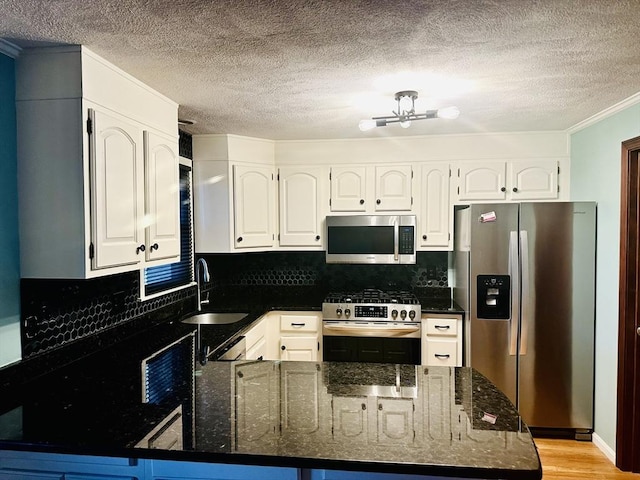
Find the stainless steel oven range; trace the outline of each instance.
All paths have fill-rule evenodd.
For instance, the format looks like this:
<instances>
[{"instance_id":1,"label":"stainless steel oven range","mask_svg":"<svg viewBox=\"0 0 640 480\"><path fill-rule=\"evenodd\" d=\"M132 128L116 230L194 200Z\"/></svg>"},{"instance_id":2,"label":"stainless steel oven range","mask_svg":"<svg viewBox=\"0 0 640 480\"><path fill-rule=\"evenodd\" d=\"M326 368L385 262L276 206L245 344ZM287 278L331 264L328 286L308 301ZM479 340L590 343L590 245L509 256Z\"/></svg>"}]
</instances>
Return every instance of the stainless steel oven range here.
<instances>
[{"instance_id":1,"label":"stainless steel oven range","mask_svg":"<svg viewBox=\"0 0 640 480\"><path fill-rule=\"evenodd\" d=\"M410 364L420 364L421 354L420 350L421 328L420 317L421 307L415 295L407 291L383 291L376 289L366 289L358 292L341 292L331 293L325 298L322 306L323 326L323 361L332 361Z\"/></svg>"}]
</instances>

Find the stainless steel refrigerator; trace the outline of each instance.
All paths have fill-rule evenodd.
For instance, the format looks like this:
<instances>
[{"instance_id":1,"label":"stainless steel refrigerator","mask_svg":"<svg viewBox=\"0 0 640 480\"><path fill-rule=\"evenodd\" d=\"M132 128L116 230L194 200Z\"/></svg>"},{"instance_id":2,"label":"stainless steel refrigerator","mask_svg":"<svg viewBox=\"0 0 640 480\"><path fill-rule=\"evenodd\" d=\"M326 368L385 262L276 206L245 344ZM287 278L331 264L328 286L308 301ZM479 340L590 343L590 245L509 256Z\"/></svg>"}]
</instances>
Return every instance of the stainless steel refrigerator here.
<instances>
[{"instance_id":1,"label":"stainless steel refrigerator","mask_svg":"<svg viewBox=\"0 0 640 480\"><path fill-rule=\"evenodd\" d=\"M454 298L466 311L465 344L465 364L474 367L502 390L517 407L523 419L530 427L570 432L580 439L590 439L593 426L596 204L591 202L556 202L550 203L477 204L456 210L454 267L455 271Z\"/></svg>"}]
</instances>

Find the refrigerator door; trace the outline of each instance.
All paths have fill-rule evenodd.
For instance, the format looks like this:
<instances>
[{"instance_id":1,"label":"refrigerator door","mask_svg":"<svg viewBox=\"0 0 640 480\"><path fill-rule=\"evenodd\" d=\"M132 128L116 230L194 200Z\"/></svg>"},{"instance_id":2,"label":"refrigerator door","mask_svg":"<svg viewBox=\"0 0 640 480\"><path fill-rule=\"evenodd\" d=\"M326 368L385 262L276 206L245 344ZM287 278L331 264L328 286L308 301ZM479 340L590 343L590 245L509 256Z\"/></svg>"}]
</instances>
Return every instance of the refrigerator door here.
<instances>
[{"instance_id":1,"label":"refrigerator door","mask_svg":"<svg viewBox=\"0 0 640 480\"><path fill-rule=\"evenodd\" d=\"M517 405L517 347L519 299L518 294L518 250L517 239L519 206L515 204L495 204L491 205L471 205L469 215L469 303L468 307L469 325L468 364L484 375L506 394L513 403ZM510 291L505 292L506 283L510 284ZM505 314L505 300L508 304ZM492 287L494 278L496 285Z\"/></svg>"},{"instance_id":2,"label":"refrigerator door","mask_svg":"<svg viewBox=\"0 0 640 480\"><path fill-rule=\"evenodd\" d=\"M522 292L521 337L520 341L519 410L525 422L532 427L593 429L594 308L595 279L595 204L590 202L562 203L530 203L521 205Z\"/></svg>"}]
</instances>

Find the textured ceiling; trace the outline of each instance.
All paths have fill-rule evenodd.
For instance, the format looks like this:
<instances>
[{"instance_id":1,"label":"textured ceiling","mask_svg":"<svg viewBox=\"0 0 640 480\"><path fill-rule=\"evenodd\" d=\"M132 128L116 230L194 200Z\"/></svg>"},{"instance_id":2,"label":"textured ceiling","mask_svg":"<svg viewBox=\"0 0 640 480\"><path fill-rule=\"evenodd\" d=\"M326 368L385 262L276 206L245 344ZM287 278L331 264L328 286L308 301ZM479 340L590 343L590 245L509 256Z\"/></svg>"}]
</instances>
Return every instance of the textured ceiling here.
<instances>
[{"instance_id":1,"label":"textured ceiling","mask_svg":"<svg viewBox=\"0 0 640 480\"><path fill-rule=\"evenodd\" d=\"M196 124L186 129L192 133L228 133L274 139L348 138L498 131L563 130L640 91L640 50L637 33L640 1L594 0L433 0L429 1L199 0L0 0L0 37L22 47L52 43L82 44L180 104L180 117L196 120ZM395 107L394 92L406 89L418 90L417 110L455 105L462 111L458 120L423 120L404 130L396 124L364 133L357 128L359 119L390 114Z\"/></svg>"}]
</instances>

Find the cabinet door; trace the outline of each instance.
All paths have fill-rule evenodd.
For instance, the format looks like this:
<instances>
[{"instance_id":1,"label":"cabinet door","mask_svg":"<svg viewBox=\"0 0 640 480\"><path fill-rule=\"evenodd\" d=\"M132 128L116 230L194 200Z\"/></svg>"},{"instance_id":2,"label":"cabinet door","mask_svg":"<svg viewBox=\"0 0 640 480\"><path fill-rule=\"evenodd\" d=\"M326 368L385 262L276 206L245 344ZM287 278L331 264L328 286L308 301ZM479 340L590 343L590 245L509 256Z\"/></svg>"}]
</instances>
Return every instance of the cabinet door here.
<instances>
[{"instance_id":1,"label":"cabinet door","mask_svg":"<svg viewBox=\"0 0 640 480\"><path fill-rule=\"evenodd\" d=\"M388 211L411 210L412 206L412 167L409 165L400 165L396 166L375 166L375 203L374 207L375 211Z\"/></svg>"},{"instance_id":2,"label":"cabinet door","mask_svg":"<svg viewBox=\"0 0 640 480\"><path fill-rule=\"evenodd\" d=\"M425 425L424 433L427 439L438 440L447 439L451 437L451 406L455 398L451 394L452 385L451 372L451 368L442 368L434 367L428 369L428 373L423 378L423 409L425 417L424 427Z\"/></svg>"},{"instance_id":3,"label":"cabinet door","mask_svg":"<svg viewBox=\"0 0 640 480\"><path fill-rule=\"evenodd\" d=\"M413 412L414 413L413 399L395 398L377 398L377 443L396 445L405 445L412 444L415 440Z\"/></svg>"},{"instance_id":4,"label":"cabinet door","mask_svg":"<svg viewBox=\"0 0 640 480\"><path fill-rule=\"evenodd\" d=\"M274 243L275 206L274 177L272 168L260 166L233 165L234 191L234 210L235 248L262 247L272 247Z\"/></svg>"},{"instance_id":5,"label":"cabinet door","mask_svg":"<svg viewBox=\"0 0 640 480\"><path fill-rule=\"evenodd\" d=\"M461 164L458 170L459 183L458 192L458 200L470 201L499 200L506 200L506 162L478 162Z\"/></svg>"},{"instance_id":6,"label":"cabinet door","mask_svg":"<svg viewBox=\"0 0 640 480\"><path fill-rule=\"evenodd\" d=\"M350 167L331 167L330 183L331 195L330 205L331 211L343 211L364 212L367 208L366 201L367 197L366 178L366 166L352 166Z\"/></svg>"},{"instance_id":7,"label":"cabinet door","mask_svg":"<svg viewBox=\"0 0 640 480\"><path fill-rule=\"evenodd\" d=\"M179 180L179 170L178 157L175 147L175 140L164 137L149 131L144 131L146 212L151 224L146 228L146 260L150 261L170 258L177 259L180 254Z\"/></svg>"},{"instance_id":8,"label":"cabinet door","mask_svg":"<svg viewBox=\"0 0 640 480\"><path fill-rule=\"evenodd\" d=\"M557 199L559 194L558 189L558 165L557 161L541 160L534 160L525 162L512 162L509 166L509 174L511 190L510 195L513 201L526 200L551 199Z\"/></svg>"},{"instance_id":9,"label":"cabinet door","mask_svg":"<svg viewBox=\"0 0 640 480\"><path fill-rule=\"evenodd\" d=\"M140 128L121 119L96 110L89 110L92 121L91 148L91 194L92 240L94 247L92 268L97 269L142 262L144 256L143 235L140 226L144 210L144 197L141 190L144 171L142 154L143 150L142 132Z\"/></svg>"},{"instance_id":10,"label":"cabinet door","mask_svg":"<svg viewBox=\"0 0 640 480\"><path fill-rule=\"evenodd\" d=\"M244 364L235 365L236 436L235 443L236 450L240 452L259 453L273 453L277 448L277 436L279 421L279 390L277 370L277 365L269 362L253 362Z\"/></svg>"},{"instance_id":11,"label":"cabinet door","mask_svg":"<svg viewBox=\"0 0 640 480\"><path fill-rule=\"evenodd\" d=\"M361 442L368 438L368 419L367 408L368 399L364 396L356 396L352 397L344 396L332 396L332 433L334 440L349 442Z\"/></svg>"},{"instance_id":12,"label":"cabinet door","mask_svg":"<svg viewBox=\"0 0 640 480\"><path fill-rule=\"evenodd\" d=\"M326 178L325 167L281 167L279 171L279 208L280 232L279 236L280 246L303 246L322 247L321 237L323 205L325 201L323 185L326 185Z\"/></svg>"},{"instance_id":13,"label":"cabinet door","mask_svg":"<svg viewBox=\"0 0 640 480\"><path fill-rule=\"evenodd\" d=\"M317 336L282 336L280 340L280 360L299 361L317 361L318 357L318 340Z\"/></svg>"},{"instance_id":14,"label":"cabinet door","mask_svg":"<svg viewBox=\"0 0 640 480\"><path fill-rule=\"evenodd\" d=\"M450 170L448 164L440 163L423 165L421 171L421 194L420 209L419 244L423 247L436 247L449 248L451 244L450 228L452 215L449 198L449 190Z\"/></svg>"},{"instance_id":15,"label":"cabinet door","mask_svg":"<svg viewBox=\"0 0 640 480\"><path fill-rule=\"evenodd\" d=\"M314 440L320 440L321 424L320 400L321 370L319 364L308 362L298 362L296 363L282 363L281 368L281 429L284 440L291 440L294 444L301 441L308 442Z\"/></svg>"}]
</instances>

